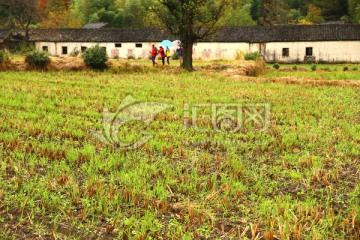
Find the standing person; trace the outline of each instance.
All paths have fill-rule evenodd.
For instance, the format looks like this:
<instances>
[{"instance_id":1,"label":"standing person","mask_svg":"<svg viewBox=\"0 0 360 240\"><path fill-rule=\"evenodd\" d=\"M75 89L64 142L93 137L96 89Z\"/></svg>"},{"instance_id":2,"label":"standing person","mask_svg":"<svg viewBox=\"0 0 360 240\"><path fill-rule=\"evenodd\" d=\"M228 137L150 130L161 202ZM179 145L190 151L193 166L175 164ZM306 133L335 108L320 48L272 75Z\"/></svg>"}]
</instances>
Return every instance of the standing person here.
<instances>
[{"instance_id":1,"label":"standing person","mask_svg":"<svg viewBox=\"0 0 360 240\"><path fill-rule=\"evenodd\" d=\"M152 51L150 52L153 65L154 67L156 63L155 61L156 59L156 55L158 54L158 51L156 47L154 46L156 45L152 45Z\"/></svg>"},{"instance_id":2,"label":"standing person","mask_svg":"<svg viewBox=\"0 0 360 240\"><path fill-rule=\"evenodd\" d=\"M165 65L165 59L166 55L164 50L162 46L160 46L159 53L162 59L162 64Z\"/></svg>"},{"instance_id":3,"label":"standing person","mask_svg":"<svg viewBox=\"0 0 360 240\"><path fill-rule=\"evenodd\" d=\"M181 46L180 45L178 49L177 47L176 53L177 51L179 62L180 60L180 67L182 65L183 59L183 50Z\"/></svg>"},{"instance_id":4,"label":"standing person","mask_svg":"<svg viewBox=\"0 0 360 240\"><path fill-rule=\"evenodd\" d=\"M166 47L166 54L167 60L167 64L170 65L170 62L171 52L169 48L170 47Z\"/></svg>"}]
</instances>

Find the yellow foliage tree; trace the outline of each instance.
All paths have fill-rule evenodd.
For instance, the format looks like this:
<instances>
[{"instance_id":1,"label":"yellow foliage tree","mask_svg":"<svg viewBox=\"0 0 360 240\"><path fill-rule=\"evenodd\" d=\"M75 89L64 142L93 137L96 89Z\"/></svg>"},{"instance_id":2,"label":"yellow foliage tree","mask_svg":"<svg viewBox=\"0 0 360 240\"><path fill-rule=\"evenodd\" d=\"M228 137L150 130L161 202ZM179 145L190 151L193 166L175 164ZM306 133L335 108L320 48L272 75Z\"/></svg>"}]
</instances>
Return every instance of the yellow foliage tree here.
<instances>
[{"instance_id":1,"label":"yellow foliage tree","mask_svg":"<svg viewBox=\"0 0 360 240\"><path fill-rule=\"evenodd\" d=\"M49 12L45 19L44 17L41 22L41 27L44 28L78 28L82 26L82 24L80 20L71 15L69 11L68 10L64 10L64 11L53 12Z\"/></svg>"},{"instance_id":2,"label":"yellow foliage tree","mask_svg":"<svg viewBox=\"0 0 360 240\"><path fill-rule=\"evenodd\" d=\"M306 18L305 16L305 20L308 22L315 23L321 23L325 21L322 15L321 14L321 9L314 5L310 4L308 6L308 12Z\"/></svg>"},{"instance_id":3,"label":"yellow foliage tree","mask_svg":"<svg viewBox=\"0 0 360 240\"><path fill-rule=\"evenodd\" d=\"M67 25L68 13L68 11L64 10L65 11L53 12L49 12L45 19L44 17L41 22L41 27L44 28L61 28Z\"/></svg>"}]
</instances>

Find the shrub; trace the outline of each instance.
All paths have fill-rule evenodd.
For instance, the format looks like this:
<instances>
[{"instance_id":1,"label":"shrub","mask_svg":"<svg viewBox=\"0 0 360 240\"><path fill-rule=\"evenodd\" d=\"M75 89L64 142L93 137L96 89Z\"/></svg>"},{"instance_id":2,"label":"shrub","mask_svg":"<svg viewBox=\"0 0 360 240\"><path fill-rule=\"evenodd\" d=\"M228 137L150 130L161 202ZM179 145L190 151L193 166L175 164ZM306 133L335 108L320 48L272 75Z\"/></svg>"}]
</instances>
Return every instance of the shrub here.
<instances>
[{"instance_id":1,"label":"shrub","mask_svg":"<svg viewBox=\"0 0 360 240\"><path fill-rule=\"evenodd\" d=\"M344 66L343 69L343 71L347 71L349 69L348 66Z\"/></svg>"},{"instance_id":2,"label":"shrub","mask_svg":"<svg viewBox=\"0 0 360 240\"><path fill-rule=\"evenodd\" d=\"M130 57L129 55L127 59L131 60L129 59L135 59L135 56L130 55Z\"/></svg>"},{"instance_id":3,"label":"shrub","mask_svg":"<svg viewBox=\"0 0 360 240\"><path fill-rule=\"evenodd\" d=\"M244 57L245 60L255 60L255 61L261 58L263 56L258 52L251 52L244 55Z\"/></svg>"},{"instance_id":4,"label":"shrub","mask_svg":"<svg viewBox=\"0 0 360 240\"><path fill-rule=\"evenodd\" d=\"M312 64L311 69L313 71L315 71L317 67L315 64Z\"/></svg>"},{"instance_id":5,"label":"shrub","mask_svg":"<svg viewBox=\"0 0 360 240\"><path fill-rule=\"evenodd\" d=\"M83 57L84 62L86 65L87 66L92 69L102 69L106 68L106 64L108 60L108 57L106 53L106 50L98 45L96 45L96 46L88 48L84 53L82 57Z\"/></svg>"},{"instance_id":6,"label":"shrub","mask_svg":"<svg viewBox=\"0 0 360 240\"><path fill-rule=\"evenodd\" d=\"M273 68L278 69L280 68L280 65L277 63L276 62L273 66Z\"/></svg>"},{"instance_id":7,"label":"shrub","mask_svg":"<svg viewBox=\"0 0 360 240\"><path fill-rule=\"evenodd\" d=\"M292 68L292 70L297 71L298 69L298 68L295 64Z\"/></svg>"},{"instance_id":8,"label":"shrub","mask_svg":"<svg viewBox=\"0 0 360 240\"><path fill-rule=\"evenodd\" d=\"M25 62L29 64L31 66L42 67L40 68L46 67L46 65L50 63L50 59L47 52L43 51L38 51L36 50L31 52L26 55Z\"/></svg>"},{"instance_id":9,"label":"shrub","mask_svg":"<svg viewBox=\"0 0 360 240\"><path fill-rule=\"evenodd\" d=\"M329 67L325 67L324 70L327 71L331 71Z\"/></svg>"},{"instance_id":10,"label":"shrub","mask_svg":"<svg viewBox=\"0 0 360 240\"><path fill-rule=\"evenodd\" d=\"M113 59L119 59L119 55L115 55L114 54Z\"/></svg>"},{"instance_id":11,"label":"shrub","mask_svg":"<svg viewBox=\"0 0 360 240\"><path fill-rule=\"evenodd\" d=\"M356 66L352 68L353 71L357 71L358 70L358 66L357 68Z\"/></svg>"}]
</instances>

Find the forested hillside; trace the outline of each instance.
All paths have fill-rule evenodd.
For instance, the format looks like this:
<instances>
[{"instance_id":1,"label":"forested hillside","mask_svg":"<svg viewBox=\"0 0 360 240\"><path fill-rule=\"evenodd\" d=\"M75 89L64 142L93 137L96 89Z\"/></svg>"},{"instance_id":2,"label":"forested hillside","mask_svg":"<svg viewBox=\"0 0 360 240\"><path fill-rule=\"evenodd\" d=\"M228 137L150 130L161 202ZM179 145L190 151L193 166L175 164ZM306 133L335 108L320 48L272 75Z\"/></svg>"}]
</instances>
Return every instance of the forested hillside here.
<instances>
[{"instance_id":1,"label":"forested hillside","mask_svg":"<svg viewBox=\"0 0 360 240\"><path fill-rule=\"evenodd\" d=\"M360 22L360 0L234 0L226 11L225 15L221 20L219 24L227 26L257 25L289 24L287 23L304 24L320 23L337 20L344 20L350 22ZM96 22L105 22L109 23L114 27L124 28L125 27L135 27L133 28L156 26L160 24L156 15L150 10L158 4L158 0L37 0L38 15L32 22L33 27L52 28L71 28L80 27L87 23ZM1 28L5 28L13 26L14 22L5 7L0 6ZM6 0L0 0L0 2L9 2Z\"/></svg>"}]
</instances>

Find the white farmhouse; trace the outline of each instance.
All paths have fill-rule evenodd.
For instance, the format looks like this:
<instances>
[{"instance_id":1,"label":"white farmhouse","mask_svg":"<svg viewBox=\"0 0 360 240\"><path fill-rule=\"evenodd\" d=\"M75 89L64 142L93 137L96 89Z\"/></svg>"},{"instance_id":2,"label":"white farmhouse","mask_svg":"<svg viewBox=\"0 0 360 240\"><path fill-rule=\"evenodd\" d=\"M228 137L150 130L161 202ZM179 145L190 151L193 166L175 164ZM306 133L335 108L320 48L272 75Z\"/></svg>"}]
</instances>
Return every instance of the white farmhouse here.
<instances>
[{"instance_id":1,"label":"white farmhouse","mask_svg":"<svg viewBox=\"0 0 360 240\"><path fill-rule=\"evenodd\" d=\"M194 59L234 59L237 53L261 52L266 62L301 62L306 61L329 62L360 62L360 24L336 24L334 25L284 25L260 27L255 26L224 28L212 39L201 41L194 45L193 54ZM88 48L97 44L105 48L110 57L130 58L147 58L153 43L158 47L163 39L176 40L171 35L158 29L119 29L107 28L89 29L83 28L81 29L38 29L31 32L30 38L35 44L37 49L48 51L51 55L68 56L72 53L82 52Z\"/></svg>"}]
</instances>

